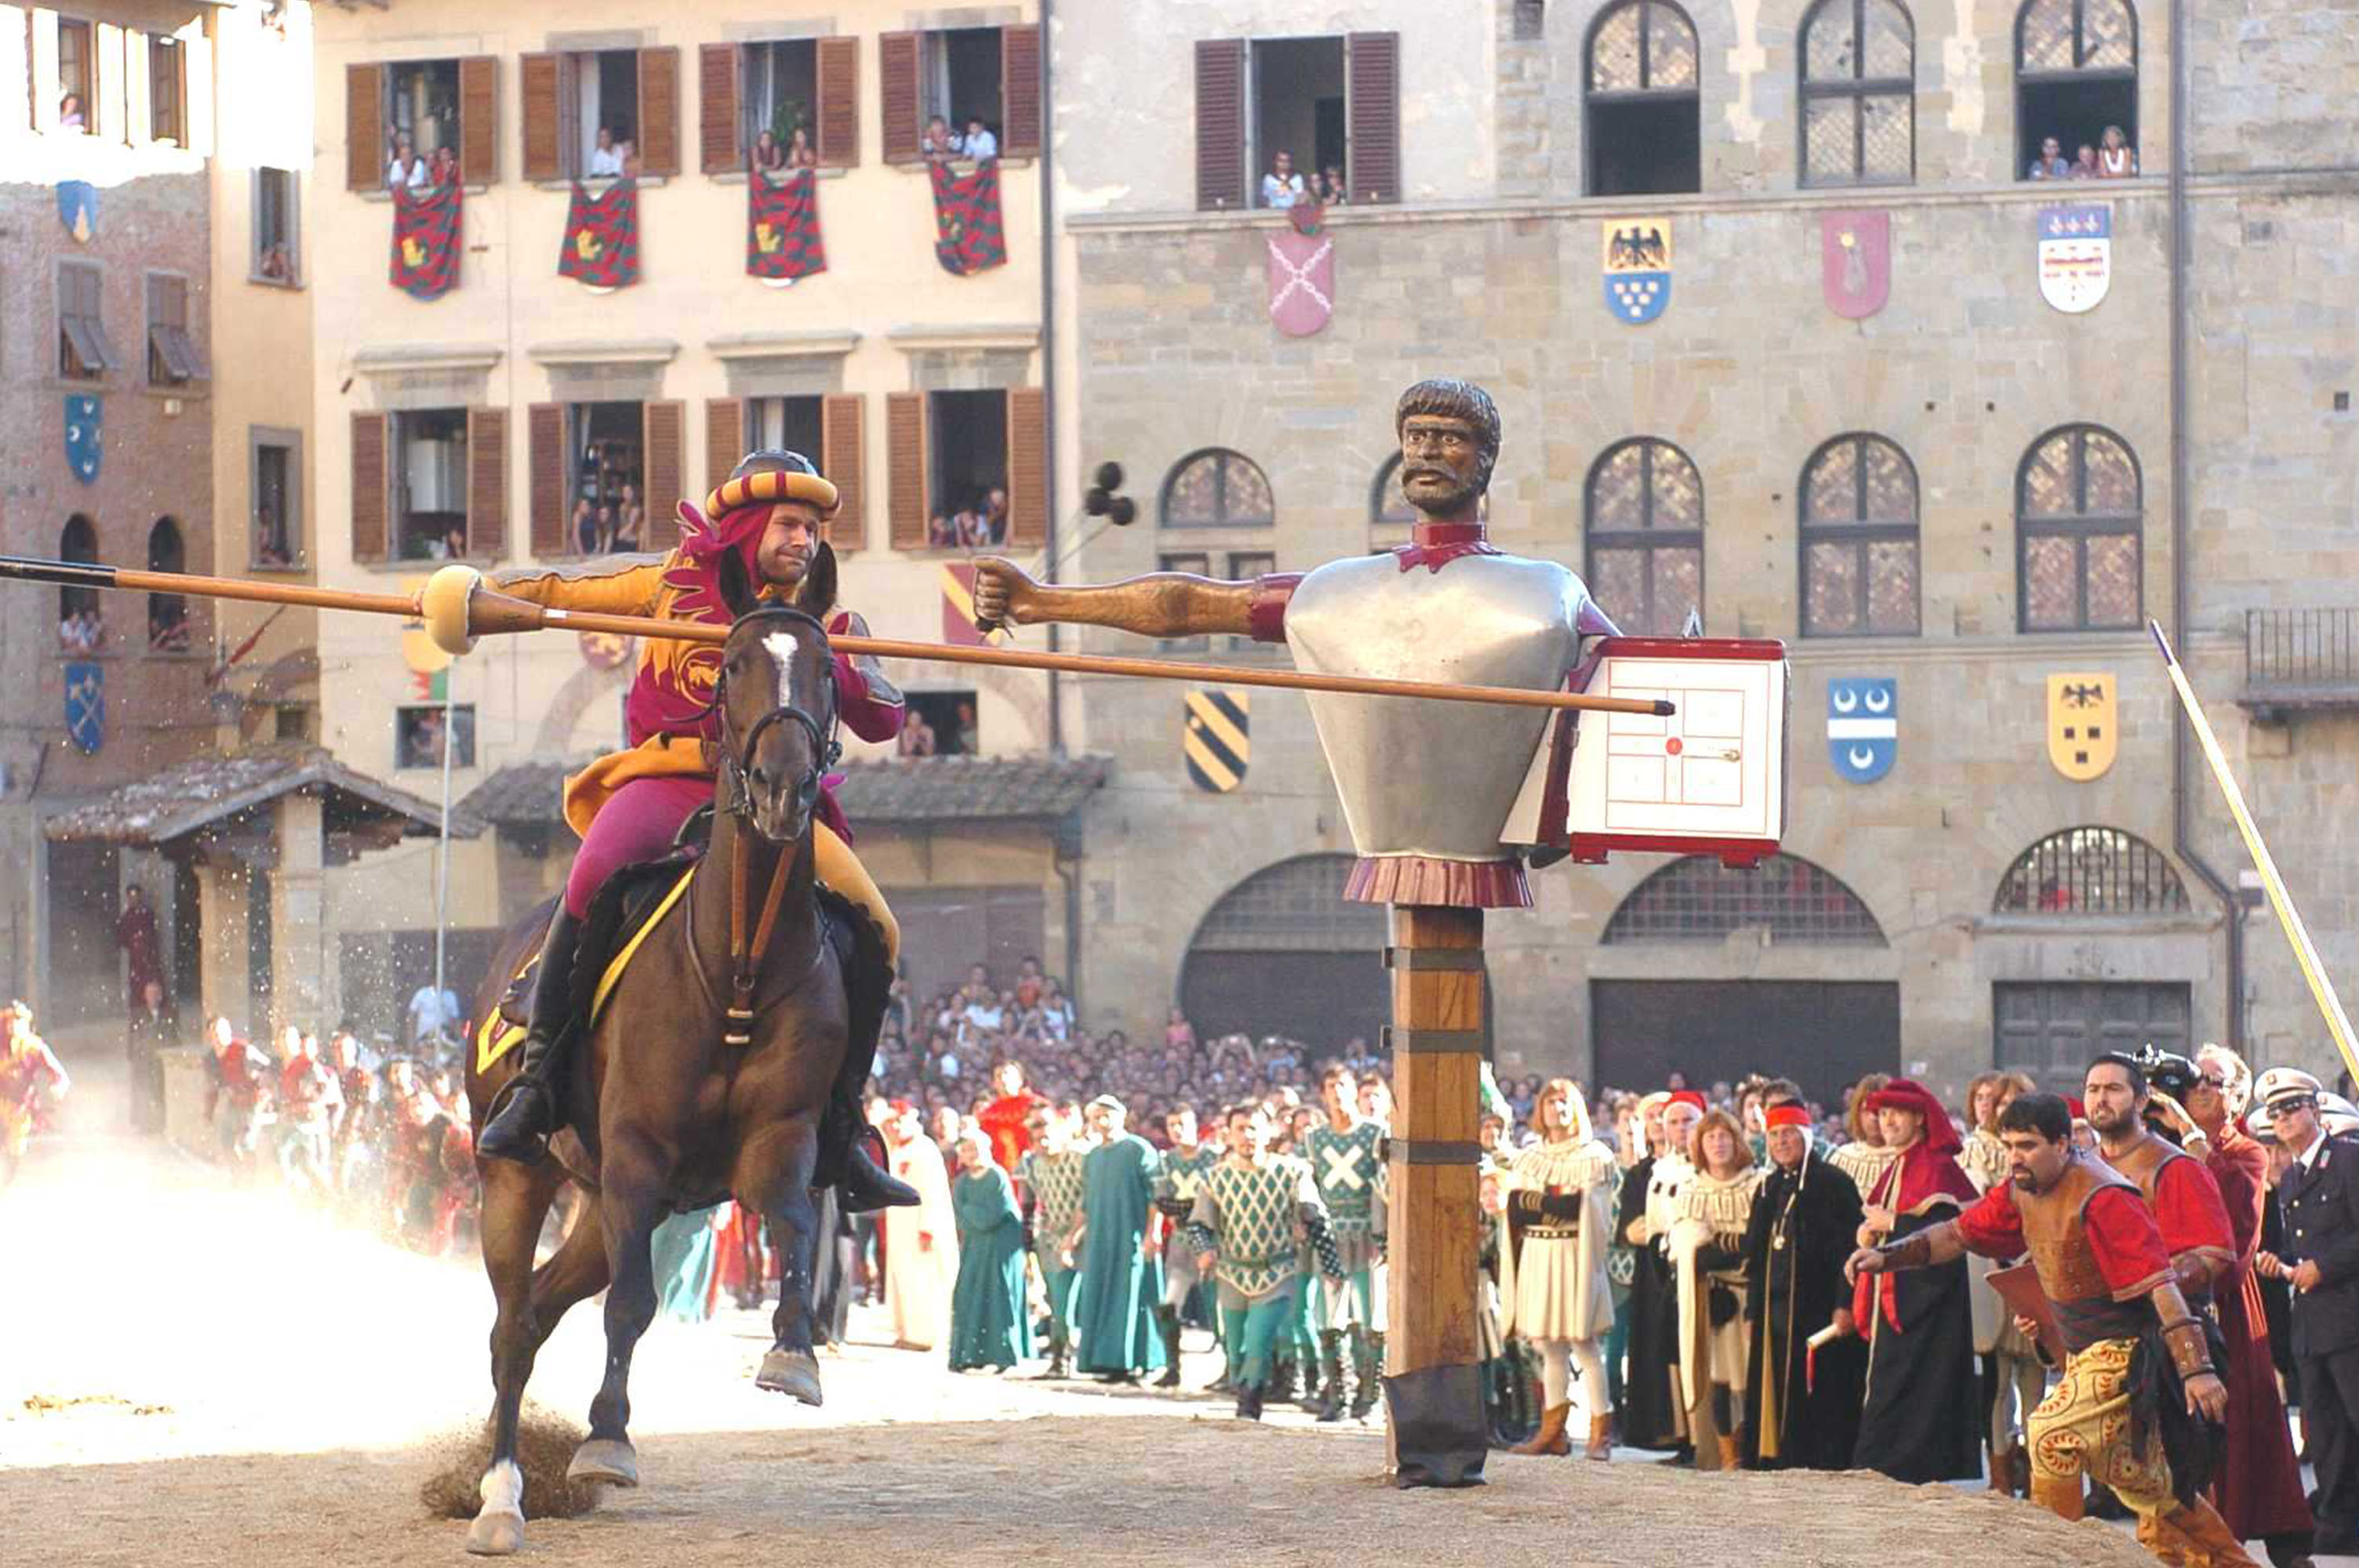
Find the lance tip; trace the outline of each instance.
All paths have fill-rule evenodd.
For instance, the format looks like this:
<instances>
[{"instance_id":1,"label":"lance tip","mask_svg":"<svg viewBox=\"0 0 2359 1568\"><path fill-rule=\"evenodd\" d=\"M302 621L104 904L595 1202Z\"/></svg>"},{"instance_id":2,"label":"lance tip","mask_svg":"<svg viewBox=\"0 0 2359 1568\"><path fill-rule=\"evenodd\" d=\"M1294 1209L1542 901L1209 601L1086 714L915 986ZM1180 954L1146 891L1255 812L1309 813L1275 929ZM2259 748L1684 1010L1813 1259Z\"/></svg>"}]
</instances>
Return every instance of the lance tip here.
<instances>
[{"instance_id":1,"label":"lance tip","mask_svg":"<svg viewBox=\"0 0 2359 1568\"><path fill-rule=\"evenodd\" d=\"M1653 715L1658 717L1670 717L1676 715L1676 705L1669 700L1658 698L1653 703Z\"/></svg>"}]
</instances>

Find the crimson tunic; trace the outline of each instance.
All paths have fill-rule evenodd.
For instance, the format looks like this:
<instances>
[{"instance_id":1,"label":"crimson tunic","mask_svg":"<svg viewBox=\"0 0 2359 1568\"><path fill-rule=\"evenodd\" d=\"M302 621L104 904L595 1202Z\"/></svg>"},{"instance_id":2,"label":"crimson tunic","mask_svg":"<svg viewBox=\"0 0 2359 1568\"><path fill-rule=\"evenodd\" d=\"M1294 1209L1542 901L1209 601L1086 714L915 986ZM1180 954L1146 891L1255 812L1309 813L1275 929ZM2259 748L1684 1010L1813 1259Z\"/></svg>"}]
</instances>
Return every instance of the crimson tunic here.
<instances>
[{"instance_id":1,"label":"crimson tunic","mask_svg":"<svg viewBox=\"0 0 2359 1568\"><path fill-rule=\"evenodd\" d=\"M2217 1507L2238 1540L2309 1532L2314 1528L2275 1376L2268 1329L2258 1279L2251 1267L2267 1200L2266 1152L2231 1121L2214 1138L2204 1162L2215 1180L2233 1236L2235 1265L2214 1287L2214 1301L2228 1352L2223 1376L2230 1398L2226 1440L2213 1487Z\"/></svg>"},{"instance_id":2,"label":"crimson tunic","mask_svg":"<svg viewBox=\"0 0 2359 1568\"><path fill-rule=\"evenodd\" d=\"M2083 1233L2104 1279L2115 1302L2127 1301L2145 1295L2171 1277L2170 1259L2156 1219L2129 1187L2102 1186L2091 1196L2082 1213ZM2007 1185L1995 1186L1957 1219L1958 1232L1970 1251L2002 1260L2021 1257L2027 1249L2020 1214Z\"/></svg>"}]
</instances>

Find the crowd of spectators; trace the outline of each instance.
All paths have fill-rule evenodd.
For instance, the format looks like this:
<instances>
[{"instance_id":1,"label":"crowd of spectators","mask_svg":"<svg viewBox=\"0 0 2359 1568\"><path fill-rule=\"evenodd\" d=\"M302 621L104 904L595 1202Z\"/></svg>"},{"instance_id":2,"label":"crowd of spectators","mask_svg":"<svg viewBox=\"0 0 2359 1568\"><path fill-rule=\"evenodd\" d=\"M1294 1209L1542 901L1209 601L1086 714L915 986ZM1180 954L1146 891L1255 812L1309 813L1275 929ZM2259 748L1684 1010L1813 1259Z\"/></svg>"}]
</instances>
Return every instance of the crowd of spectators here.
<instances>
[{"instance_id":1,"label":"crowd of spectators","mask_svg":"<svg viewBox=\"0 0 2359 1568\"><path fill-rule=\"evenodd\" d=\"M1006 545L1008 517L1008 496L1005 486L992 485L974 493L966 504L952 512L935 514L929 522L928 547L937 549L996 548Z\"/></svg>"},{"instance_id":2,"label":"crowd of spectators","mask_svg":"<svg viewBox=\"0 0 2359 1568\"><path fill-rule=\"evenodd\" d=\"M2060 139L2052 135L2043 139L2038 156L2027 166L2027 178L2033 180L2063 180L2127 178L2139 174L2137 156L2119 125L2105 126L2099 145L2080 144L2075 157L2066 159Z\"/></svg>"},{"instance_id":3,"label":"crowd of spectators","mask_svg":"<svg viewBox=\"0 0 2359 1568\"><path fill-rule=\"evenodd\" d=\"M999 155L998 136L979 115L967 116L964 131L952 131L947 117L938 114L929 118L922 139L923 157L932 162L963 159L980 164L995 160Z\"/></svg>"},{"instance_id":4,"label":"crowd of spectators","mask_svg":"<svg viewBox=\"0 0 2359 1568\"><path fill-rule=\"evenodd\" d=\"M580 554L633 553L641 550L645 522L645 507L635 483L624 482L617 501L593 502L588 495L576 497L569 526L571 536Z\"/></svg>"},{"instance_id":5,"label":"crowd of spectators","mask_svg":"<svg viewBox=\"0 0 2359 1568\"><path fill-rule=\"evenodd\" d=\"M391 131L392 151L388 158L385 183L387 189L426 190L459 183L460 172L454 149L447 141L424 157L415 152L410 133L396 128Z\"/></svg>"},{"instance_id":6,"label":"crowd of spectators","mask_svg":"<svg viewBox=\"0 0 2359 1568\"><path fill-rule=\"evenodd\" d=\"M103 616L94 607L69 613L60 622L59 631L61 651L70 654L91 654L98 652L106 642L106 629Z\"/></svg>"},{"instance_id":7,"label":"crowd of spectators","mask_svg":"<svg viewBox=\"0 0 2359 1568\"><path fill-rule=\"evenodd\" d=\"M1331 164L1311 171L1307 177L1296 169L1291 151L1281 149L1273 154L1271 169L1262 178L1260 189L1262 206L1274 210L1288 210L1299 206L1321 208L1346 204L1349 197L1341 167Z\"/></svg>"}]
</instances>

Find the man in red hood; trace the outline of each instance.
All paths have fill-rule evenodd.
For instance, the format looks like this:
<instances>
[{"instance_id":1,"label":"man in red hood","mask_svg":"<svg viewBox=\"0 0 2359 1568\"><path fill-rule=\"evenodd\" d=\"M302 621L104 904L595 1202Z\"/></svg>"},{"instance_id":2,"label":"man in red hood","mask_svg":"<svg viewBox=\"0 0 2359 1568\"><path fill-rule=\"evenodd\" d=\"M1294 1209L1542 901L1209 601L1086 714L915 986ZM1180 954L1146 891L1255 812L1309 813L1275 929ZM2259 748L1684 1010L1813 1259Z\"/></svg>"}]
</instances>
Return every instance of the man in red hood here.
<instances>
[{"instance_id":1,"label":"man in red hood","mask_svg":"<svg viewBox=\"0 0 2359 1568\"><path fill-rule=\"evenodd\" d=\"M1049 1104L1045 1098L1028 1089L1024 1064L1012 1058L1003 1061L995 1071L995 1082L1000 1095L981 1111L976 1119L989 1138L995 1161L1012 1174L1017 1162L1032 1144L1028 1124L1036 1110Z\"/></svg>"}]
</instances>

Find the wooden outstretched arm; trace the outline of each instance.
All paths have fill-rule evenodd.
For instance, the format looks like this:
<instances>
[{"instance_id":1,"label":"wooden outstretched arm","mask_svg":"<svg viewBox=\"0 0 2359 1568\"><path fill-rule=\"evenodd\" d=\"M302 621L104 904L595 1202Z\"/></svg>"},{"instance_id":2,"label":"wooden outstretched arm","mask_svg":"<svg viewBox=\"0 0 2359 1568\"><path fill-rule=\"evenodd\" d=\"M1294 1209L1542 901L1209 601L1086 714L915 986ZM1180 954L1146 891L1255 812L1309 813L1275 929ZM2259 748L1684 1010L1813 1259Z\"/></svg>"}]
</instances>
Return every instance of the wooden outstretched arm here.
<instances>
[{"instance_id":1,"label":"wooden outstretched arm","mask_svg":"<svg viewBox=\"0 0 2359 1568\"><path fill-rule=\"evenodd\" d=\"M1149 637L1167 638L1220 633L1252 635L1251 611L1256 584L1249 580L1226 580L1178 572L1153 572L1100 587L1038 584L1011 563L995 557L977 559L973 590L976 624L1013 626L1050 622L1102 626Z\"/></svg>"}]
</instances>

